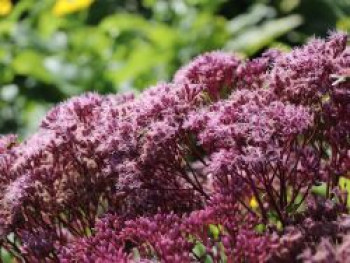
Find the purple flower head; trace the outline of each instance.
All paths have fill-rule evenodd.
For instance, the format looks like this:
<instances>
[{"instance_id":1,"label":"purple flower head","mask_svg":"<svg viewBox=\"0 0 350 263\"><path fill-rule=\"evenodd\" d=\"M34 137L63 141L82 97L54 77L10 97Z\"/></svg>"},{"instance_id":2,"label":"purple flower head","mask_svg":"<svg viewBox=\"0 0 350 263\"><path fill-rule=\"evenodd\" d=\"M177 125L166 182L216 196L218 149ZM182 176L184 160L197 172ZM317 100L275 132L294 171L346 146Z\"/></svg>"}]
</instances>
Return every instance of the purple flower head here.
<instances>
[{"instance_id":1,"label":"purple flower head","mask_svg":"<svg viewBox=\"0 0 350 263\"><path fill-rule=\"evenodd\" d=\"M25 255L28 253L30 257L34 256L31 260L35 261L39 258L42 258L54 251L54 238L50 236L51 233L44 232L40 230L39 229L37 233L32 233L28 231L23 231L22 236L22 240L23 244L21 248L23 254Z\"/></svg>"},{"instance_id":2,"label":"purple flower head","mask_svg":"<svg viewBox=\"0 0 350 263\"><path fill-rule=\"evenodd\" d=\"M66 128L69 129L75 129L78 123L89 123L93 121L94 115L94 109L100 106L103 99L100 95L92 93L88 93L86 94L70 100L61 104L57 106L47 114L45 118L42 122L41 127L45 129L57 130Z\"/></svg>"},{"instance_id":3,"label":"purple flower head","mask_svg":"<svg viewBox=\"0 0 350 263\"><path fill-rule=\"evenodd\" d=\"M17 136L12 134L8 135L2 136L0 138L0 154L6 153L6 151L7 151L12 148L12 147L16 145L17 141Z\"/></svg>"},{"instance_id":4,"label":"purple flower head","mask_svg":"<svg viewBox=\"0 0 350 263\"><path fill-rule=\"evenodd\" d=\"M347 35L338 33L340 34L334 34L326 41L315 39L311 41L303 47L294 49L292 52L277 57L275 64L271 72L270 79L270 85L274 92L283 100L287 100L299 104L307 105L319 102L325 96L333 90L331 76L338 71L336 62L342 56L346 46Z\"/></svg>"},{"instance_id":5,"label":"purple flower head","mask_svg":"<svg viewBox=\"0 0 350 263\"><path fill-rule=\"evenodd\" d=\"M195 112L191 113L189 118L184 126L193 131L198 131L198 137L200 142L205 148L210 149L214 147L226 148L239 147L244 147L248 144L262 146L268 144L276 136L286 137L301 132L310 126L312 120L308 110L300 106L286 105L281 102L272 100L273 98L269 92L264 90L251 91L245 90L239 90L231 95L228 100L219 102L203 110L199 113Z\"/></svg>"},{"instance_id":6,"label":"purple flower head","mask_svg":"<svg viewBox=\"0 0 350 263\"><path fill-rule=\"evenodd\" d=\"M331 32L326 43L327 52L334 58L338 57L339 56L343 53L346 48L348 37L347 33L337 32Z\"/></svg>"},{"instance_id":7,"label":"purple flower head","mask_svg":"<svg viewBox=\"0 0 350 263\"><path fill-rule=\"evenodd\" d=\"M296 106L278 101L268 90L241 90L235 92L226 100L218 102L199 111L193 111L184 126L196 135L198 142L209 156L206 171L213 179L215 192L227 195L233 194L244 203L243 199L258 195L258 188L270 192L269 200L261 200L260 205L262 210L264 210L263 202L274 202L281 197L274 196L273 182L281 180L280 176L273 175L281 169L281 173L290 174L284 183L294 185L301 180L307 185L311 185L317 174L317 157L310 157L307 153L307 148L300 146L298 137L307 133L313 122L313 118L308 109L302 106ZM263 185L255 187L256 180ZM295 170L289 168L295 166L300 168ZM277 204L273 209L280 210ZM286 217L281 212L280 217ZM272 184L267 184L268 180Z\"/></svg>"},{"instance_id":8,"label":"purple flower head","mask_svg":"<svg viewBox=\"0 0 350 263\"><path fill-rule=\"evenodd\" d=\"M232 90L235 83L236 75L235 71L240 63L239 59L232 55L221 51L213 51L215 52L206 53L196 58L186 66L182 68L175 74L174 81L176 83L204 84L208 86L209 95L213 98L216 99L220 96L220 92L225 89Z\"/></svg>"},{"instance_id":9,"label":"purple flower head","mask_svg":"<svg viewBox=\"0 0 350 263\"><path fill-rule=\"evenodd\" d=\"M237 87L241 89L257 89L262 88L267 85L266 81L266 77L271 63L271 59L267 57L261 57L263 58L258 58L250 60L245 63L240 64L237 70Z\"/></svg>"}]
</instances>

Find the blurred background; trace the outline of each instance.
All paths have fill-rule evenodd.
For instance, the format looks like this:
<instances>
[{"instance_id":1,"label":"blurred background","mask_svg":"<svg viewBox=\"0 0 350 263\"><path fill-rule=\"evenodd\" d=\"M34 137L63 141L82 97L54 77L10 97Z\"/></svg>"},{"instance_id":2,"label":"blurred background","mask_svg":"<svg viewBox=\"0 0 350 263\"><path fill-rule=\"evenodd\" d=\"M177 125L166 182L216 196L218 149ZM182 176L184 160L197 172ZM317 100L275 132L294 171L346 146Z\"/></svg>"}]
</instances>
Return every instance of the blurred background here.
<instances>
[{"instance_id":1,"label":"blurred background","mask_svg":"<svg viewBox=\"0 0 350 263\"><path fill-rule=\"evenodd\" d=\"M286 50L303 43L311 36L325 37L330 30L350 31L350 0L177 0L4 0L0 0L0 133L15 132L23 138L36 129L40 120L47 110L53 105L70 97L88 91L96 91L103 94L130 91L140 91L159 81L166 81L170 79L175 70L195 56L206 51L220 49L238 53L246 57L255 57L271 46Z\"/></svg>"}]
</instances>

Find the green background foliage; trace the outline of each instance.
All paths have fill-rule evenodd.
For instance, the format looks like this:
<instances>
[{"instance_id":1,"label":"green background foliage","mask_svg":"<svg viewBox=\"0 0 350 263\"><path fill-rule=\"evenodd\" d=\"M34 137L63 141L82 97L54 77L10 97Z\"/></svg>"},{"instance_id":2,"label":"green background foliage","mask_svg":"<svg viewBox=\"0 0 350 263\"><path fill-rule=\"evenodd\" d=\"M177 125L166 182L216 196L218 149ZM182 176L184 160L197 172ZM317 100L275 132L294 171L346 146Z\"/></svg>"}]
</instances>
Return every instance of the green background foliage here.
<instances>
[{"instance_id":1,"label":"green background foliage","mask_svg":"<svg viewBox=\"0 0 350 263\"><path fill-rule=\"evenodd\" d=\"M254 57L270 46L286 49L304 42L310 35L325 36L330 29L350 30L350 5L348 0L276 0L272 1L202 0L97 0L87 9L67 15L58 17L51 13L55 0L21 0L13 1L14 7L10 14L0 18L0 133L16 132L25 137L36 129L41 118L50 106L72 96L88 91L96 91L102 94L129 91L139 91L160 81L169 81L176 69L197 55L206 51L218 49L239 53L243 56Z\"/></svg>"}]
</instances>

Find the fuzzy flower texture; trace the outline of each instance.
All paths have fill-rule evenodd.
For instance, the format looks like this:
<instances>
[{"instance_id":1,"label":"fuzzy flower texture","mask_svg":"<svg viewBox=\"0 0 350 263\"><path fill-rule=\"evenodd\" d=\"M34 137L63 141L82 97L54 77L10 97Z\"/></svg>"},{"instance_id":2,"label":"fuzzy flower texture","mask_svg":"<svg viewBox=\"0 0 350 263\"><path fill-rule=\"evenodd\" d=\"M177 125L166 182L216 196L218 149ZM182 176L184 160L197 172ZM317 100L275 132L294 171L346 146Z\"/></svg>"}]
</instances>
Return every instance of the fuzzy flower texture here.
<instances>
[{"instance_id":1,"label":"fuzzy flower texture","mask_svg":"<svg viewBox=\"0 0 350 263\"><path fill-rule=\"evenodd\" d=\"M53 108L43 120L38 132L20 144L14 135L0 137L0 253L10 253L20 262L245 262L345 262L350 256L350 218L347 186L340 187L339 180L346 181L350 174L350 50L347 44L347 34L333 32L326 40L314 39L304 46L287 53L271 50L252 60L242 60L229 53L218 51L203 54L179 70L171 83L163 83L148 89L137 97L131 94L102 96L92 93L73 98Z\"/></svg>"}]
</instances>

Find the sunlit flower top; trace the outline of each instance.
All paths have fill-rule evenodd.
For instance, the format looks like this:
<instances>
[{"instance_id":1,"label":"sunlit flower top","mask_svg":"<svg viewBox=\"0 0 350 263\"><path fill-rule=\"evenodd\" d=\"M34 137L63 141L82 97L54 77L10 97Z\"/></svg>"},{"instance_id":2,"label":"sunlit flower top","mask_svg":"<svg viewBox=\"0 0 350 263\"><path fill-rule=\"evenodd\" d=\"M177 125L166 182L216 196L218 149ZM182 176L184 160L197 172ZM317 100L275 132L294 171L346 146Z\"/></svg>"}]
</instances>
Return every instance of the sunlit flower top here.
<instances>
[{"instance_id":1,"label":"sunlit flower top","mask_svg":"<svg viewBox=\"0 0 350 263\"><path fill-rule=\"evenodd\" d=\"M92 4L94 0L57 0L57 1L53 9L53 14L57 16L62 16L76 12L82 10L86 9Z\"/></svg>"},{"instance_id":2,"label":"sunlit flower top","mask_svg":"<svg viewBox=\"0 0 350 263\"><path fill-rule=\"evenodd\" d=\"M11 11L13 6L11 0L0 0L0 16L4 16L9 14Z\"/></svg>"}]
</instances>

